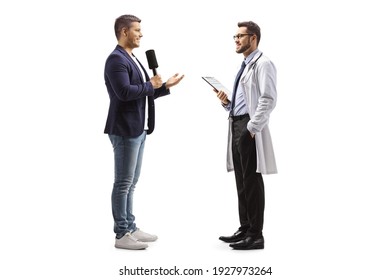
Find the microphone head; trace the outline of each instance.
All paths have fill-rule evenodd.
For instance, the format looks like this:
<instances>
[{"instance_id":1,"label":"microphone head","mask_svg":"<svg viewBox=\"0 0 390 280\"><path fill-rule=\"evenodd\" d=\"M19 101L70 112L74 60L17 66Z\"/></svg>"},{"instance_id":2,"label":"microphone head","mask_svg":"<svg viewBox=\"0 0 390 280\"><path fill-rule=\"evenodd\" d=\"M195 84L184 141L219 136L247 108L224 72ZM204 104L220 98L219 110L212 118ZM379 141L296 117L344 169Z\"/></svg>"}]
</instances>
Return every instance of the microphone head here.
<instances>
[{"instance_id":1,"label":"microphone head","mask_svg":"<svg viewBox=\"0 0 390 280\"><path fill-rule=\"evenodd\" d=\"M147 50L146 52L147 62L148 60L149 69L153 69L158 68L158 65L154 50Z\"/></svg>"}]
</instances>

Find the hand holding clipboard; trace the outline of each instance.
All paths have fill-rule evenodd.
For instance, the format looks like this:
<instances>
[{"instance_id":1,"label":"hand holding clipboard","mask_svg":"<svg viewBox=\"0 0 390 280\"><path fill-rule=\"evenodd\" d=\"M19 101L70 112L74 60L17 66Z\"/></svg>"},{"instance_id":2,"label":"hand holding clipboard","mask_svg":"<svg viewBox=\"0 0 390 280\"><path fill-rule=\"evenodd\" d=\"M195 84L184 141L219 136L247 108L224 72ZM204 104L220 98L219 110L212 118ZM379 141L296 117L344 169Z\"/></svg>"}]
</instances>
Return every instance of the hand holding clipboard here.
<instances>
[{"instance_id":1,"label":"hand holding clipboard","mask_svg":"<svg viewBox=\"0 0 390 280\"><path fill-rule=\"evenodd\" d=\"M228 98L229 94L230 96L230 91L224 86L216 79L213 77L211 77L203 76L202 79L205 80L208 84L212 86L214 90L217 94L217 96L221 101L224 105L226 105L230 103L230 101Z\"/></svg>"}]
</instances>

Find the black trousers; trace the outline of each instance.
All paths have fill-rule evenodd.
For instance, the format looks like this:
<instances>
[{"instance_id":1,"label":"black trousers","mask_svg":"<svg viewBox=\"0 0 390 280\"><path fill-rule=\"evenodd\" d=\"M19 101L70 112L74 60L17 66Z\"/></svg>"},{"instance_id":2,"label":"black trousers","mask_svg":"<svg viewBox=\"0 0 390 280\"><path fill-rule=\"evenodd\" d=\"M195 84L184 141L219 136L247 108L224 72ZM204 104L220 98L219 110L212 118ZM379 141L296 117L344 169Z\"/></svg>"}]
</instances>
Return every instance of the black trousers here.
<instances>
[{"instance_id":1,"label":"black trousers","mask_svg":"<svg viewBox=\"0 0 390 280\"><path fill-rule=\"evenodd\" d=\"M249 120L249 116L245 116L240 119L234 119L232 123L232 146L233 160L235 175L238 198L238 202L240 225L239 229L245 232L247 236L252 236L256 238L261 238L262 234L264 218L264 211L265 199L263 178L261 173L257 173L256 170L257 163L256 154L255 139L251 137L250 133L247 129L247 124Z\"/></svg>"}]
</instances>

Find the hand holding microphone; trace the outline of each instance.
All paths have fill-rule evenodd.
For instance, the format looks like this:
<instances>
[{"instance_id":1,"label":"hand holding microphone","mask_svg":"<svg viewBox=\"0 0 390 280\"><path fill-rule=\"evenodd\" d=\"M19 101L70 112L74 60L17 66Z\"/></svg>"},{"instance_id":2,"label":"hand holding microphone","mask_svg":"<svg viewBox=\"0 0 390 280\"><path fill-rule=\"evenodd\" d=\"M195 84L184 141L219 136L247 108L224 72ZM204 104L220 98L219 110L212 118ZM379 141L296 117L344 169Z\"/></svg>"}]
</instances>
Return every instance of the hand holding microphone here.
<instances>
[{"instance_id":1,"label":"hand holding microphone","mask_svg":"<svg viewBox=\"0 0 390 280\"><path fill-rule=\"evenodd\" d=\"M160 88L163 84L162 79L160 75L156 75L151 78L150 77L150 81L154 89Z\"/></svg>"}]
</instances>

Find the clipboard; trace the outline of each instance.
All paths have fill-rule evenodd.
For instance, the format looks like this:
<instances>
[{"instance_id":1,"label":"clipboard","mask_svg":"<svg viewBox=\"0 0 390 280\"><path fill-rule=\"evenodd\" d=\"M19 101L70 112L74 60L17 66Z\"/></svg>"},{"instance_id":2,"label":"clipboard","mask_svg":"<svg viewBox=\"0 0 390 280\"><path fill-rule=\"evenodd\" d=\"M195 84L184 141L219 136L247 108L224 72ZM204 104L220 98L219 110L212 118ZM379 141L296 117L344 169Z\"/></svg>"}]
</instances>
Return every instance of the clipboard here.
<instances>
[{"instance_id":1,"label":"clipboard","mask_svg":"<svg viewBox=\"0 0 390 280\"><path fill-rule=\"evenodd\" d=\"M227 94L230 95L230 91L222 84L215 78L210 76L202 76L203 81L204 80L211 86L216 90L218 91L222 90L223 91Z\"/></svg>"}]
</instances>

